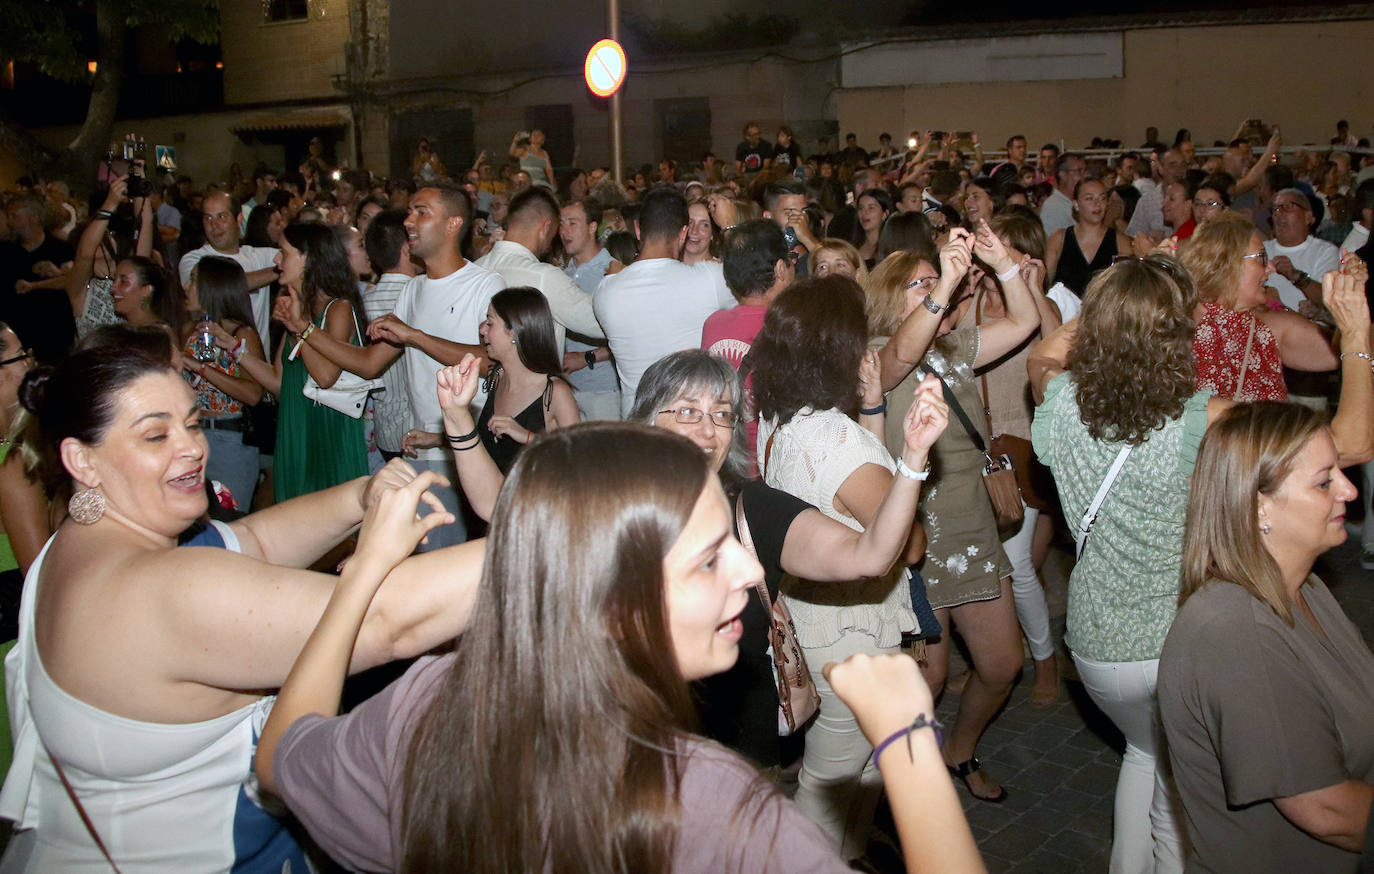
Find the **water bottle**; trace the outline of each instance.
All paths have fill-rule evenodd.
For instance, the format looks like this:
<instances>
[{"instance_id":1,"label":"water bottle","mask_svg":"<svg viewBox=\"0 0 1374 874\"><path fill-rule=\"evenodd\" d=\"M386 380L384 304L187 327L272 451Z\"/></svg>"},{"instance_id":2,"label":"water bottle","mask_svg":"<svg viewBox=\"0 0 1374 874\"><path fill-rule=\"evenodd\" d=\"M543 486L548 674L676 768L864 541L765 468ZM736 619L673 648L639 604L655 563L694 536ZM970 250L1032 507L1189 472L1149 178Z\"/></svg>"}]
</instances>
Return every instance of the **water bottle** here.
<instances>
[{"instance_id":1,"label":"water bottle","mask_svg":"<svg viewBox=\"0 0 1374 874\"><path fill-rule=\"evenodd\" d=\"M214 361L216 357L216 338L211 328L212 324L208 314L202 312L197 320L196 331L193 347L192 355L195 360L208 363Z\"/></svg>"}]
</instances>

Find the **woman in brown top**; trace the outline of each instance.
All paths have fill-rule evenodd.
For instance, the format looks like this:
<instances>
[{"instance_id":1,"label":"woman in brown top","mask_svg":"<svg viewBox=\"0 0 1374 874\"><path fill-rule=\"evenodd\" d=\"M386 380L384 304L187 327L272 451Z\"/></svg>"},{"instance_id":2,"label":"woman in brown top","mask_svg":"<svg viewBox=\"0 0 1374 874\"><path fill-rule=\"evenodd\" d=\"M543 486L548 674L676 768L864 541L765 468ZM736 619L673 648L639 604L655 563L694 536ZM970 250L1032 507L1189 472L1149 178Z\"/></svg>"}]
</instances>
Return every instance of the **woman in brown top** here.
<instances>
[{"instance_id":1,"label":"woman in brown top","mask_svg":"<svg viewBox=\"0 0 1374 874\"><path fill-rule=\"evenodd\" d=\"M1344 476L1331 432L1320 415L1300 405L1261 402L1233 407L1213 425L1201 445L1194 475L1184 547L1181 608L1162 651L1158 698L1190 841L1188 871L1259 871L1356 872L1374 793L1374 655L1311 567L1322 552L1345 541L1344 506L1357 492Z\"/></svg>"}]
</instances>

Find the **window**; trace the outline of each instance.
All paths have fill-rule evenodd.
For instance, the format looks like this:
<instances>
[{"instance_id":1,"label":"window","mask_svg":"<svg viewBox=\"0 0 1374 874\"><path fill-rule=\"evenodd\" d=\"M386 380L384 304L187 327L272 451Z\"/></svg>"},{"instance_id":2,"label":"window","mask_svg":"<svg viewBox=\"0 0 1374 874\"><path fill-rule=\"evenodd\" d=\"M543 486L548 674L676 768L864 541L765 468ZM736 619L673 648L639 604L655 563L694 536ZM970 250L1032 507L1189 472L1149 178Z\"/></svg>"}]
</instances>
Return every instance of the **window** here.
<instances>
[{"instance_id":1,"label":"window","mask_svg":"<svg viewBox=\"0 0 1374 874\"><path fill-rule=\"evenodd\" d=\"M265 21L270 22L279 22L303 20L308 19L308 0L268 0L264 3Z\"/></svg>"},{"instance_id":2,"label":"window","mask_svg":"<svg viewBox=\"0 0 1374 874\"><path fill-rule=\"evenodd\" d=\"M658 154L681 163L700 163L704 154L712 149L710 101L707 97L690 98L654 99L655 137Z\"/></svg>"}]
</instances>

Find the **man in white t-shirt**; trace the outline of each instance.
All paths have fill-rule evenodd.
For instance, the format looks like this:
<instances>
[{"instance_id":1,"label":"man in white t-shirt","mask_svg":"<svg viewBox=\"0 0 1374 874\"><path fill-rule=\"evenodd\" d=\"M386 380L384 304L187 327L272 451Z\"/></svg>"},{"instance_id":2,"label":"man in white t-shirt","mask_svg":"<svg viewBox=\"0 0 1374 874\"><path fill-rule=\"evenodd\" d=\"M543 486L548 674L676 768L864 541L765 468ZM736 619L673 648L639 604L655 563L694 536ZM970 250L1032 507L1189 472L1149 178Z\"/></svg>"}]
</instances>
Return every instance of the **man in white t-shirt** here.
<instances>
[{"instance_id":1,"label":"man in white t-shirt","mask_svg":"<svg viewBox=\"0 0 1374 874\"><path fill-rule=\"evenodd\" d=\"M704 322L711 313L735 305L719 264L711 261L688 266L679 260L685 243L689 214L685 198L673 189L653 189L641 198L641 211L636 223L641 241L640 258L620 272L606 277L594 293L594 309L608 342L620 381L622 415L628 415L641 375L653 363L672 352L699 347Z\"/></svg>"},{"instance_id":2,"label":"man in white t-shirt","mask_svg":"<svg viewBox=\"0 0 1374 874\"><path fill-rule=\"evenodd\" d=\"M1133 238L1143 232L1156 242L1163 241L1166 233L1162 208L1164 195L1170 183L1182 181L1186 178L1187 164L1182 153L1176 149L1168 149L1157 159L1151 158L1152 175L1156 184L1152 187L1141 188L1142 193L1127 229L1127 234Z\"/></svg>"},{"instance_id":3,"label":"man in white t-shirt","mask_svg":"<svg viewBox=\"0 0 1374 874\"><path fill-rule=\"evenodd\" d=\"M188 282L194 267L202 257L216 256L230 259L240 264L246 273L254 322L265 351L270 358L274 351L268 348L271 311L271 294L265 287L271 284L278 276L274 261L277 252L275 248L244 246L240 245L240 206L232 196L224 192L215 192L205 198L202 207L206 244L183 255L178 265L178 272L183 288Z\"/></svg>"},{"instance_id":4,"label":"man in white t-shirt","mask_svg":"<svg viewBox=\"0 0 1374 874\"><path fill-rule=\"evenodd\" d=\"M528 286L539 290L547 299L555 325L556 340L559 356L563 354L566 331L571 331L598 339L603 335L593 311L591 299L579 289L563 270L539 260L548 251L559 232L560 209L555 196L542 186L534 186L519 193L511 200L507 215L505 237L493 243L491 250L475 263L500 275L506 287Z\"/></svg>"},{"instance_id":5,"label":"man in white t-shirt","mask_svg":"<svg viewBox=\"0 0 1374 874\"><path fill-rule=\"evenodd\" d=\"M1274 238L1265 242L1264 247L1273 270L1265 283L1275 289L1281 302L1290 309L1297 310L1305 301L1321 307L1321 279L1325 273L1340 267L1340 253L1338 247L1309 234L1313 216L1310 202L1302 189L1286 188L1274 194L1273 209Z\"/></svg>"},{"instance_id":6,"label":"man in white t-shirt","mask_svg":"<svg viewBox=\"0 0 1374 874\"><path fill-rule=\"evenodd\" d=\"M394 312L370 323L367 333L373 344L361 348L336 340L323 331L310 332L305 342L340 367L366 378L375 378L404 353L415 430L405 435L406 451L416 453L412 463L417 470L435 470L447 476L452 486L430 488L458 521L430 532L421 552L463 542L467 538L458 498L458 481L450 449L444 445L442 415L436 392L436 375L442 367L456 364L467 354L477 355L483 373L489 364L478 333L493 295L505 287L499 275L463 258L459 247L465 226L471 221L472 206L468 195L458 186L446 183L422 187L412 198L405 223L411 253L425 262L427 272L408 281L397 298ZM487 394L480 389L472 404L480 409Z\"/></svg>"},{"instance_id":7,"label":"man in white t-shirt","mask_svg":"<svg viewBox=\"0 0 1374 874\"><path fill-rule=\"evenodd\" d=\"M1074 189L1083 177L1086 169L1086 162L1079 155L1067 154L1059 159L1055 172L1055 189L1041 206L1040 216L1047 235L1074 225L1073 210L1074 206L1073 197Z\"/></svg>"}]
</instances>

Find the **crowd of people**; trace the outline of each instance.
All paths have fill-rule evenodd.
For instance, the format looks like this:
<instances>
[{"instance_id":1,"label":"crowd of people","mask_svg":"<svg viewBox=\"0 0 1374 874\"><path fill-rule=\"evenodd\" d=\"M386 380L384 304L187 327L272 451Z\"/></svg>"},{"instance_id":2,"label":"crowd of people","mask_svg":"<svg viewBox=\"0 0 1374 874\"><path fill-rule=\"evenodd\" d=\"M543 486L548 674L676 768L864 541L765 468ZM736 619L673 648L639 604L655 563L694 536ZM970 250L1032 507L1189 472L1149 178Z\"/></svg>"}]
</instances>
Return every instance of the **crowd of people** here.
<instances>
[{"instance_id":1,"label":"crowd of people","mask_svg":"<svg viewBox=\"0 0 1374 874\"><path fill-rule=\"evenodd\" d=\"M732 162L644 166L619 183L607 169L556 168L541 130L516 132L505 156L454 172L423 138L406 179L330 168L316 142L297 170L203 185L107 165L105 184L83 205L60 183L25 182L6 197L0 267L0 620L13 748L0 814L15 823L3 870L305 870L318 852L351 870L589 871L883 870L868 840L885 793L909 871L983 870L956 788L990 805L1016 794L976 752L1030 656L1033 706L1052 706L1069 671L1126 740L1113 815L1112 872L1357 870L1374 802L1374 657L1312 568L1346 533L1345 506L1359 494L1341 470L1364 465L1363 567L1374 569L1374 362L1370 326L1374 161L1355 142L1283 156L1280 132L1250 128L1203 158L1187 133L1101 158L1046 146L1031 160L1024 135L985 158L977 132L913 131L905 146L804 150L786 125L771 144L751 122ZM1074 543L1065 638L1055 641L1040 570L1057 537ZM955 632L972 658L967 675L948 675ZM950 726L934 718L941 694L959 696ZM380 685L348 676L392 664Z\"/></svg>"}]
</instances>

